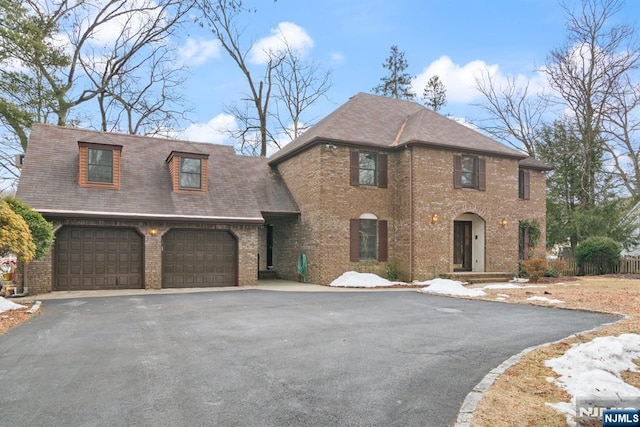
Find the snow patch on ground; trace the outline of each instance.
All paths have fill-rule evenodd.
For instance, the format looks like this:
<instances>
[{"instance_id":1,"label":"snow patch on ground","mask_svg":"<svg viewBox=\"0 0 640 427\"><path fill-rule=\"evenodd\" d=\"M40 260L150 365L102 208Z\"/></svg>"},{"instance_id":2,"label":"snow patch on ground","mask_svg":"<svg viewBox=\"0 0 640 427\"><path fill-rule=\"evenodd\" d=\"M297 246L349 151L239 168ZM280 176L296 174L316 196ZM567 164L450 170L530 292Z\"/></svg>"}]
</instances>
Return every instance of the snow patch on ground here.
<instances>
[{"instance_id":1,"label":"snow patch on ground","mask_svg":"<svg viewBox=\"0 0 640 427\"><path fill-rule=\"evenodd\" d=\"M425 293L458 296L477 297L487 295L482 289L471 289L463 286L462 282L446 279L438 278L422 282L418 282L419 285L427 285L427 287L420 289L419 292Z\"/></svg>"},{"instance_id":2,"label":"snow patch on ground","mask_svg":"<svg viewBox=\"0 0 640 427\"><path fill-rule=\"evenodd\" d=\"M344 273L329 284L329 286L338 287L356 287L363 288L386 287L404 284L399 282L393 282L371 273L360 273L353 271L349 271Z\"/></svg>"},{"instance_id":3,"label":"snow patch on ground","mask_svg":"<svg viewBox=\"0 0 640 427\"><path fill-rule=\"evenodd\" d=\"M2 297L0 297L0 313L7 311L16 309L25 308L25 306L15 303L6 299Z\"/></svg>"},{"instance_id":4,"label":"snow patch on ground","mask_svg":"<svg viewBox=\"0 0 640 427\"><path fill-rule=\"evenodd\" d=\"M575 345L560 357L546 361L545 365L551 368L560 376L555 382L557 386L567 391L572 397L572 402L546 403L557 411L566 415L568 420L575 417L576 396L594 396L604 398L620 396L640 396L640 389L632 386L623 381L620 373L627 370L638 372L638 368L632 361L640 357L640 334L624 334L617 337L610 336L597 338L589 342Z\"/></svg>"},{"instance_id":5,"label":"snow patch on ground","mask_svg":"<svg viewBox=\"0 0 640 427\"><path fill-rule=\"evenodd\" d=\"M529 301L535 301L546 302L550 304L560 304L564 303L564 301L556 299L550 299L546 297L534 296L527 299Z\"/></svg>"}]
</instances>

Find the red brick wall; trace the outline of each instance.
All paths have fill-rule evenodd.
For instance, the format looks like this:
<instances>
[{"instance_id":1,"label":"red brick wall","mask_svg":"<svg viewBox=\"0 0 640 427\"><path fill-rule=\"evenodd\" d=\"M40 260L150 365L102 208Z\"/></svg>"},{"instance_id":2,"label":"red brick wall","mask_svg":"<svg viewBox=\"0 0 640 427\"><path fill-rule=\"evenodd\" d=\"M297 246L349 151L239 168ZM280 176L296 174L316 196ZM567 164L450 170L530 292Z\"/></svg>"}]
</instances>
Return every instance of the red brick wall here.
<instances>
[{"instance_id":1,"label":"red brick wall","mask_svg":"<svg viewBox=\"0 0 640 427\"><path fill-rule=\"evenodd\" d=\"M385 277L387 263L369 262L353 263L349 261L349 220L367 212L389 221L389 263L400 273L402 280L425 280L453 270L453 223L460 215L471 212L484 221L485 242L483 271L516 272L518 259L518 221L537 219L543 231L545 226L545 199L546 179L543 172L531 171L531 200L518 199L518 160L492 156L480 156L486 160L486 191L453 188L453 156L460 152L424 147L405 149L389 152L389 184L387 189L366 186L352 187L349 182L349 159L351 148L342 145L333 150L322 143L317 145L279 164L278 168L301 210L300 245L308 254L310 281L326 285L346 270L370 271ZM410 211L410 180L413 186L413 205ZM538 253L544 250L544 234L538 246ZM436 225L431 223L432 214L437 214L439 219ZM409 173L411 161L414 169L411 179ZM501 226L502 218L507 220L507 226ZM413 224L409 221L413 211Z\"/></svg>"}]
</instances>

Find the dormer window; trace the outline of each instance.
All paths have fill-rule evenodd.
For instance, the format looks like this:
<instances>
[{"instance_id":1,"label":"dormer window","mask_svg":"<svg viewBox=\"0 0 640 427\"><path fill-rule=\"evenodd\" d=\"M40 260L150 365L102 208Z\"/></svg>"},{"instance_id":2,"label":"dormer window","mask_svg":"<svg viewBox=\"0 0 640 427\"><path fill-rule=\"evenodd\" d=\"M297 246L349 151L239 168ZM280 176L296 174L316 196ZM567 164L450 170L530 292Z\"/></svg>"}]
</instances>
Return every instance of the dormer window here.
<instances>
[{"instance_id":1,"label":"dormer window","mask_svg":"<svg viewBox=\"0 0 640 427\"><path fill-rule=\"evenodd\" d=\"M193 190L194 189L201 189L201 167L202 163L200 158L196 158L180 157L180 188Z\"/></svg>"},{"instance_id":2,"label":"dormer window","mask_svg":"<svg viewBox=\"0 0 640 427\"><path fill-rule=\"evenodd\" d=\"M120 162L122 146L118 145L101 144L86 142L79 142L79 176L78 181L80 185L84 186L95 187L120 188Z\"/></svg>"},{"instance_id":3,"label":"dormer window","mask_svg":"<svg viewBox=\"0 0 640 427\"><path fill-rule=\"evenodd\" d=\"M208 154L193 153L173 151L166 160L171 175L173 192L207 192L207 174Z\"/></svg>"},{"instance_id":4,"label":"dormer window","mask_svg":"<svg viewBox=\"0 0 640 427\"><path fill-rule=\"evenodd\" d=\"M113 184L113 151L111 150L88 148L87 157L87 182L106 183Z\"/></svg>"}]
</instances>

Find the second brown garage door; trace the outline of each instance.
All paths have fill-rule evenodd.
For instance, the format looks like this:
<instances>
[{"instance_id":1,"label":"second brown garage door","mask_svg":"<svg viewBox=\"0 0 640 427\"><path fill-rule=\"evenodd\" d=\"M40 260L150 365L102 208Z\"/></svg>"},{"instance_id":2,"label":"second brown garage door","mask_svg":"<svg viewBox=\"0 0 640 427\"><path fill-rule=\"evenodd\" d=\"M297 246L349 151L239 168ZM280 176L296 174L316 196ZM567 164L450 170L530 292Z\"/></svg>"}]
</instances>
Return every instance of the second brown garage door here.
<instances>
[{"instance_id":1,"label":"second brown garage door","mask_svg":"<svg viewBox=\"0 0 640 427\"><path fill-rule=\"evenodd\" d=\"M162 287L169 288L207 287L232 286L237 285L237 242L233 235L226 231L215 230L170 230L163 237Z\"/></svg>"}]
</instances>

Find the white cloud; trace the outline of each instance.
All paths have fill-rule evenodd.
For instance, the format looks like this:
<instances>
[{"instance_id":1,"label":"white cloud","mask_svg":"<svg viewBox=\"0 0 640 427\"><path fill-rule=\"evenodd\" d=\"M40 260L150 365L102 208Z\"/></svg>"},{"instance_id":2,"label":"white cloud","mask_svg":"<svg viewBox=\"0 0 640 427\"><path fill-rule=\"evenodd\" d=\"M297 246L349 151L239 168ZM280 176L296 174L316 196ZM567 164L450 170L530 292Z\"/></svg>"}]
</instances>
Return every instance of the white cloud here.
<instances>
[{"instance_id":1,"label":"white cloud","mask_svg":"<svg viewBox=\"0 0 640 427\"><path fill-rule=\"evenodd\" d=\"M271 30L271 35L263 38L259 40L253 45L249 55L249 59L252 63L262 64L266 63L271 54L284 50L287 46L293 51L303 56L313 47L314 43L311 38L302 27L290 22L280 22L277 27Z\"/></svg>"},{"instance_id":2,"label":"white cloud","mask_svg":"<svg viewBox=\"0 0 640 427\"><path fill-rule=\"evenodd\" d=\"M344 63L345 59L344 54L340 52L331 52L330 58L332 63L336 65L341 65Z\"/></svg>"},{"instance_id":3,"label":"white cloud","mask_svg":"<svg viewBox=\"0 0 640 427\"><path fill-rule=\"evenodd\" d=\"M221 113L214 117L206 123L196 123L192 124L183 131L178 133L174 136L180 139L198 142L203 142L219 144L230 144L229 131L237 130L237 124L235 119L231 114Z\"/></svg>"},{"instance_id":4,"label":"white cloud","mask_svg":"<svg viewBox=\"0 0 640 427\"><path fill-rule=\"evenodd\" d=\"M428 65L412 82L415 93L420 96L429 79L434 75L438 75L446 89L446 95L448 103L469 103L481 101L482 94L475 88L475 80L483 75L488 73L499 87L507 83L507 77L500 69L499 65L495 64L490 65L482 60L476 60L463 65L456 64L447 56L442 56L435 61ZM528 94L540 93L546 89L546 79L538 72L529 77L519 74L514 77L517 85L523 87L529 83Z\"/></svg>"},{"instance_id":5,"label":"white cloud","mask_svg":"<svg viewBox=\"0 0 640 427\"><path fill-rule=\"evenodd\" d=\"M112 16L112 18L102 23L93 30L89 42L96 46L111 46L124 34L133 35L142 33L142 29L149 27L159 16L161 21L165 16L160 16L161 8L152 0L132 0L127 2L125 8L121 8L119 3L115 5L106 5L102 1L88 2L83 6L87 13L81 25L83 31L96 20L99 13L103 16Z\"/></svg>"},{"instance_id":6,"label":"white cloud","mask_svg":"<svg viewBox=\"0 0 640 427\"><path fill-rule=\"evenodd\" d=\"M185 45L181 46L178 51L180 59L187 65L190 65L194 66L202 64L212 58L218 58L220 55L220 42L216 39L208 40L188 38Z\"/></svg>"}]
</instances>

